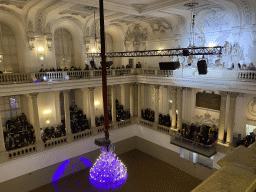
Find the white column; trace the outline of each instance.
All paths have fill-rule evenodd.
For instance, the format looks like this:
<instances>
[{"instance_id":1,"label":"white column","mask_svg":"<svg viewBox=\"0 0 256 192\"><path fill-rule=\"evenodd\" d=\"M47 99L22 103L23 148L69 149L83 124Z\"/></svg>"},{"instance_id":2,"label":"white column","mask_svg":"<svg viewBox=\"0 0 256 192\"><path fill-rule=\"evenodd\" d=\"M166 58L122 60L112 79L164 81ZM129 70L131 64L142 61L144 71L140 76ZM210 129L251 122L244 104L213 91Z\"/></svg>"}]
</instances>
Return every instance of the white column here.
<instances>
[{"instance_id":1,"label":"white column","mask_svg":"<svg viewBox=\"0 0 256 192\"><path fill-rule=\"evenodd\" d=\"M145 84L141 84L141 93L140 91L141 98L140 102L141 100L141 109L145 110L145 102L144 104L145 100Z\"/></svg>"},{"instance_id":2,"label":"white column","mask_svg":"<svg viewBox=\"0 0 256 192\"><path fill-rule=\"evenodd\" d=\"M0 116L0 152L2 152L6 151L5 146L4 137L2 123L1 113Z\"/></svg>"},{"instance_id":3,"label":"white column","mask_svg":"<svg viewBox=\"0 0 256 192\"><path fill-rule=\"evenodd\" d=\"M219 122L218 137L219 142L223 143L224 139L225 122L226 112L226 104L227 96L227 92L222 92L222 91L220 92L221 98L221 102L220 111Z\"/></svg>"},{"instance_id":4,"label":"white column","mask_svg":"<svg viewBox=\"0 0 256 192\"><path fill-rule=\"evenodd\" d=\"M116 89L115 85L112 85L111 88L111 99L112 103L111 101L112 105L111 111L112 113L112 120L113 122L116 121Z\"/></svg>"},{"instance_id":5,"label":"white column","mask_svg":"<svg viewBox=\"0 0 256 192\"><path fill-rule=\"evenodd\" d=\"M138 117L141 117L141 109L142 111L141 102L141 84L138 84L138 93L137 91L138 95L137 94L138 98Z\"/></svg>"},{"instance_id":6,"label":"white column","mask_svg":"<svg viewBox=\"0 0 256 192\"><path fill-rule=\"evenodd\" d=\"M132 118L134 115L134 84L130 84L130 114Z\"/></svg>"},{"instance_id":7,"label":"white column","mask_svg":"<svg viewBox=\"0 0 256 192\"><path fill-rule=\"evenodd\" d=\"M90 119L90 109L89 100L89 96L88 89L87 88L83 88L81 89L82 93L82 106L83 114L85 114L87 119Z\"/></svg>"},{"instance_id":8,"label":"white column","mask_svg":"<svg viewBox=\"0 0 256 192\"><path fill-rule=\"evenodd\" d=\"M233 132L234 126L235 110L236 102L236 98L238 94L236 93L229 93L230 99L229 113L228 117L227 134L227 144L231 145L232 147L233 143Z\"/></svg>"},{"instance_id":9,"label":"white column","mask_svg":"<svg viewBox=\"0 0 256 192\"><path fill-rule=\"evenodd\" d=\"M65 120L65 124L67 136L69 134L71 134L70 118L70 111L69 96L69 90L65 90L63 91L64 101L64 106Z\"/></svg>"},{"instance_id":10,"label":"white column","mask_svg":"<svg viewBox=\"0 0 256 192\"><path fill-rule=\"evenodd\" d=\"M155 85L155 122L156 124L160 123L158 122L159 118L159 88L160 86L159 85Z\"/></svg>"},{"instance_id":11,"label":"white column","mask_svg":"<svg viewBox=\"0 0 256 192\"><path fill-rule=\"evenodd\" d=\"M171 87L172 97L172 128L175 129L176 127L176 106L177 92L177 88L175 87Z\"/></svg>"},{"instance_id":12,"label":"white column","mask_svg":"<svg viewBox=\"0 0 256 192\"><path fill-rule=\"evenodd\" d=\"M37 100L39 93L31 93L30 95L32 100L32 104L33 116L33 126L35 133L36 143L38 143L43 140L41 140L40 126L39 117L38 108L38 104Z\"/></svg>"},{"instance_id":13,"label":"white column","mask_svg":"<svg viewBox=\"0 0 256 192\"><path fill-rule=\"evenodd\" d=\"M177 89L178 105L178 112L177 125L177 129L180 130L182 129L182 107L183 93L183 89L182 87L178 87Z\"/></svg>"},{"instance_id":14,"label":"white column","mask_svg":"<svg viewBox=\"0 0 256 192\"><path fill-rule=\"evenodd\" d=\"M60 91L56 91L54 92L55 104L56 117L56 121L59 125L61 122L61 114L60 99Z\"/></svg>"},{"instance_id":15,"label":"white column","mask_svg":"<svg viewBox=\"0 0 256 192\"><path fill-rule=\"evenodd\" d=\"M91 127L95 127L95 113L94 98L94 91L95 87L90 87L89 90L89 94L90 92L89 97L90 107L91 121Z\"/></svg>"},{"instance_id":16,"label":"white column","mask_svg":"<svg viewBox=\"0 0 256 192\"><path fill-rule=\"evenodd\" d=\"M125 104L126 100L126 89L125 91L126 85L124 84L122 84L120 85L121 89L121 105L123 105L124 110L126 108Z\"/></svg>"}]
</instances>

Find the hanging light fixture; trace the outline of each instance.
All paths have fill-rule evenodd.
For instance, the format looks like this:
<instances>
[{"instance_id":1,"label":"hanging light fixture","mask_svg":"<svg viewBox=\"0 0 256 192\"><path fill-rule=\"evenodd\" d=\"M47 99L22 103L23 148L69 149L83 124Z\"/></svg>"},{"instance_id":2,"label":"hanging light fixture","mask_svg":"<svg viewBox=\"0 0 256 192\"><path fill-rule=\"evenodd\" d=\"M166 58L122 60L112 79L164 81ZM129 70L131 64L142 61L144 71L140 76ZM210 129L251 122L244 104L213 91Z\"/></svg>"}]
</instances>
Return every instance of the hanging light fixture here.
<instances>
[{"instance_id":1,"label":"hanging light fixture","mask_svg":"<svg viewBox=\"0 0 256 192\"><path fill-rule=\"evenodd\" d=\"M100 14L100 21L101 47L102 69L102 88L103 96L104 112L105 138L100 138L95 140L95 144L101 147L100 150L101 154L95 163L90 170L90 174L89 177L90 183L96 187L98 191L109 190L111 189L113 191L117 190L126 182L127 176L127 169L124 165L116 156L113 152L114 150L114 146L109 139L109 135L108 128L109 130L108 120L107 97L107 91L106 64L105 47L104 24L104 17L103 0L99 0Z\"/></svg>"},{"instance_id":2,"label":"hanging light fixture","mask_svg":"<svg viewBox=\"0 0 256 192\"><path fill-rule=\"evenodd\" d=\"M114 150L114 145L111 143L108 147L103 145L100 149L101 153L95 164L92 167L90 171L89 179L91 184L97 187L98 190L117 190L126 182L127 176L127 169L123 163L116 156L113 152Z\"/></svg>"}]
</instances>

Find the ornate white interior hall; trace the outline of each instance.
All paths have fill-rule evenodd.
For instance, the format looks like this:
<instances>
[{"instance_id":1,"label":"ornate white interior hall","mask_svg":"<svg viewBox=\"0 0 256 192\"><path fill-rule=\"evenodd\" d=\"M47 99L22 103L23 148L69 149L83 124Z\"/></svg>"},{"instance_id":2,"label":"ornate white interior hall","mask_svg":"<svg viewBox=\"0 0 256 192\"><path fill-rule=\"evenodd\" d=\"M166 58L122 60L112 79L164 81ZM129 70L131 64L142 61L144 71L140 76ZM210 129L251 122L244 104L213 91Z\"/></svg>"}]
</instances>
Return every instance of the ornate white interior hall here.
<instances>
[{"instance_id":1,"label":"ornate white interior hall","mask_svg":"<svg viewBox=\"0 0 256 192\"><path fill-rule=\"evenodd\" d=\"M143 53L154 49L158 55L150 56L106 57L108 63L114 62L107 70L108 98L108 113L110 119L110 131L111 141L116 144L117 154L121 154L131 149L136 148L153 156L159 151L170 152L168 157L163 154L154 156L204 181L194 191L202 191L205 186L216 186L217 182L219 189L233 189L237 181L244 182L241 191L253 191L256 187L254 144L247 147L236 144L252 132L256 133L256 0L128 0L104 0L105 39L106 53L119 52ZM0 0L0 187L0 191L14 191L20 181L29 179L29 173L35 173L30 185L24 186L24 191L28 191L51 182L56 170L49 171L47 167L59 165L68 159L85 156L99 149L93 142L104 135L103 101L100 57L89 57L90 53L101 53L99 0ZM195 149L194 144L175 143L174 139L178 132L183 130L184 126L189 128L192 123L199 128L203 125L217 128L216 142L206 150L202 148ZM215 47L220 47L221 54L200 54L160 56L167 49L192 49L197 47L206 47L209 52ZM180 65L176 70L160 70L159 62L171 63L177 61ZM207 74L199 74L197 63L202 60L206 60ZM228 177L233 170L235 176L228 185L218 178ZM139 144L139 139L155 145L151 150ZM167 124L161 124L159 114L169 118ZM251 179L241 181L239 171L246 178ZM89 155L88 160L95 161L96 157ZM85 167L81 166L74 169L73 173ZM149 117L143 117L146 109ZM35 179L44 173L40 181ZM92 68L92 60L97 68ZM10 180L14 181L11 186Z\"/></svg>"}]
</instances>

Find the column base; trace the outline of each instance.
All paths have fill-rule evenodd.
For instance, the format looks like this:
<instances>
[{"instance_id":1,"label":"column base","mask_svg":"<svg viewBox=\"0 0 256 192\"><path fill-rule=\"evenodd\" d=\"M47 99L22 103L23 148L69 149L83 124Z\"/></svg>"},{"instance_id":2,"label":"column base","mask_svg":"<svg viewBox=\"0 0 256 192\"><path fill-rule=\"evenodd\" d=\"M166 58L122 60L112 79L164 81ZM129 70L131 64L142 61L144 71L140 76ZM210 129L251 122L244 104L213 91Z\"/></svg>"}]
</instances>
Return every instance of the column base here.
<instances>
[{"instance_id":1,"label":"column base","mask_svg":"<svg viewBox=\"0 0 256 192\"><path fill-rule=\"evenodd\" d=\"M45 148L44 145L43 141L40 139L39 141L38 139L35 143L36 147L36 151L39 152L44 151Z\"/></svg>"},{"instance_id":2,"label":"column base","mask_svg":"<svg viewBox=\"0 0 256 192\"><path fill-rule=\"evenodd\" d=\"M69 143L73 142L74 138L73 139L73 134L71 133L66 133L67 141L67 143Z\"/></svg>"},{"instance_id":3,"label":"column base","mask_svg":"<svg viewBox=\"0 0 256 192\"><path fill-rule=\"evenodd\" d=\"M171 129L176 129L176 126L171 126Z\"/></svg>"}]
</instances>

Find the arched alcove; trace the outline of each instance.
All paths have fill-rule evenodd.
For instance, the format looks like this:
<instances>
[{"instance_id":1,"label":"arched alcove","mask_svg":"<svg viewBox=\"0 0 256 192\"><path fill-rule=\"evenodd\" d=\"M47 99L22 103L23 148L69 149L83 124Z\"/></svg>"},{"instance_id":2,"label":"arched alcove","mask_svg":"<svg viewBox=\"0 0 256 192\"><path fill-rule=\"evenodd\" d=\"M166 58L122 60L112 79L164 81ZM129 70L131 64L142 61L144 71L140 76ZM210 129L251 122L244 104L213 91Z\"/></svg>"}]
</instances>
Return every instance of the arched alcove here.
<instances>
[{"instance_id":1,"label":"arched alcove","mask_svg":"<svg viewBox=\"0 0 256 192\"><path fill-rule=\"evenodd\" d=\"M69 19L63 18L62 18L53 23L51 30L51 33L54 34L54 32L60 29L63 29L67 31L71 34L74 50L74 64L77 68L78 67L84 68L83 63L85 62L83 62L85 58L85 50L83 42L83 35L82 30L79 25L75 22ZM55 56L55 44L53 41L53 46L54 54Z\"/></svg>"},{"instance_id":2,"label":"arched alcove","mask_svg":"<svg viewBox=\"0 0 256 192\"><path fill-rule=\"evenodd\" d=\"M13 32L15 40L17 54L18 66L19 69L17 70L12 71L15 72L28 72L31 64L28 61L28 57L29 57L27 53L29 52L28 45L28 43L26 33L26 29L23 23L16 15L9 11L1 10L0 13L0 23L1 23L9 27L12 32Z\"/></svg>"}]
</instances>

